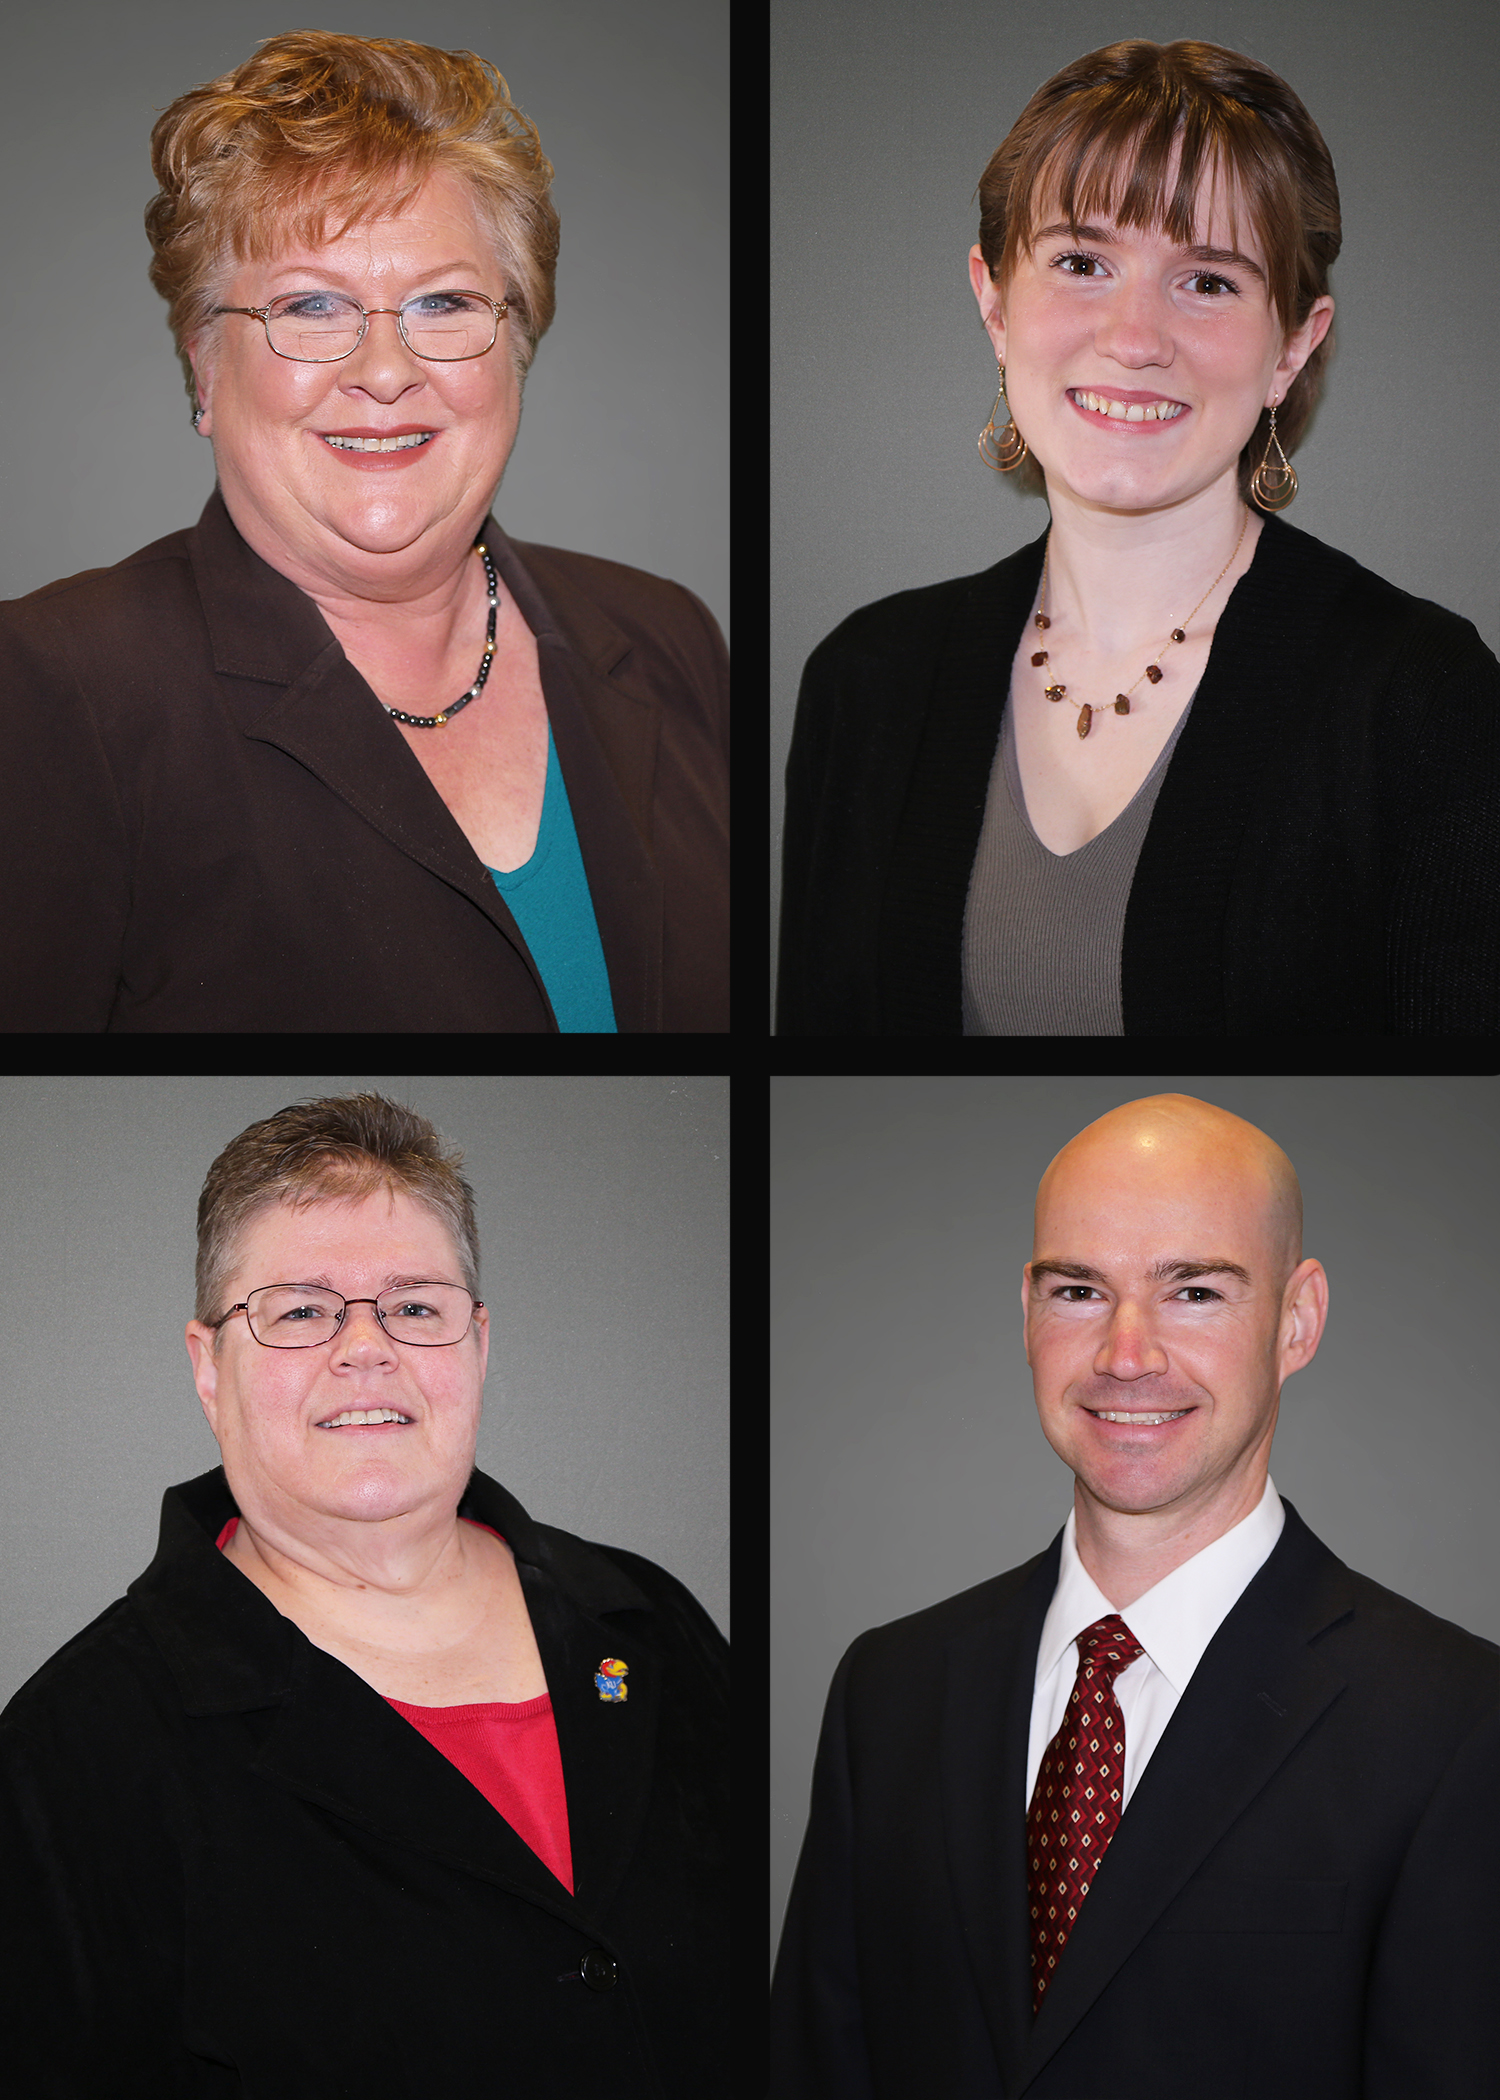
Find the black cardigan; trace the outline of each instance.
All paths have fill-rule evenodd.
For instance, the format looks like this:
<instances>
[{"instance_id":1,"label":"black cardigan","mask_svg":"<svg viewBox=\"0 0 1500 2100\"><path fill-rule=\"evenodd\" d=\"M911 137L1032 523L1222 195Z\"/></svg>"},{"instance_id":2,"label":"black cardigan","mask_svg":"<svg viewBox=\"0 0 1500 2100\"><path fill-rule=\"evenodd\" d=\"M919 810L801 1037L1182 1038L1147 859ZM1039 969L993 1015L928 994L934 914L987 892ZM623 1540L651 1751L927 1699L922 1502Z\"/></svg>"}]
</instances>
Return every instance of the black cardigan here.
<instances>
[{"instance_id":1,"label":"black cardigan","mask_svg":"<svg viewBox=\"0 0 1500 2100\"><path fill-rule=\"evenodd\" d=\"M165 1494L159 1550L147 1572L18 1692L0 1721L0 2004L10 2084L28 2100L211 2100L412 2100L412 2095L504 2093L536 2100L697 2100L730 2089L728 1735L726 1642L686 1588L651 1562L535 1523L501 1485L476 1470L459 1509L497 1528L512 1547L552 1699L566 1790L574 1885L572 1896L469 1781L367 1683L304 1637L215 1547L235 1504L220 1468ZM603 1703L593 1678L605 1656L628 1663L627 1701Z\"/></svg>"},{"instance_id":2,"label":"black cardigan","mask_svg":"<svg viewBox=\"0 0 1500 2100\"><path fill-rule=\"evenodd\" d=\"M1500 1032L1500 666L1468 620L1395 588L1306 533L1268 517L1252 565L1230 596L1192 709L1160 789L1130 892L1121 950L1125 1035L1462 1035ZM778 1034L960 1034L963 912L1013 658L1037 588L1044 538L979 574L900 593L854 612L815 649L806 666L788 764Z\"/></svg>"}]
</instances>

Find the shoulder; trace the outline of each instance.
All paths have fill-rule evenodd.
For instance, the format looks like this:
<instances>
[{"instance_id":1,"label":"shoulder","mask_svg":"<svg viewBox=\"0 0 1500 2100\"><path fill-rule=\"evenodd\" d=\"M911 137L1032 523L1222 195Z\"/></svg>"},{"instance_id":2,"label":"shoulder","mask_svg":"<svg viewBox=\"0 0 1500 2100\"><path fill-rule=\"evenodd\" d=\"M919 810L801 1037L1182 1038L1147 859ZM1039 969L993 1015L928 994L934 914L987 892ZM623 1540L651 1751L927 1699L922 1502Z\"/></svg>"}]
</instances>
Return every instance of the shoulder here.
<instances>
[{"instance_id":1,"label":"shoulder","mask_svg":"<svg viewBox=\"0 0 1500 2100\"><path fill-rule=\"evenodd\" d=\"M148 610L157 600L193 591L188 528L163 537L110 566L93 568L59 579L18 598L0 603L0 621L15 628L41 622L56 624L98 617L115 609Z\"/></svg>"},{"instance_id":2,"label":"shoulder","mask_svg":"<svg viewBox=\"0 0 1500 2100\"><path fill-rule=\"evenodd\" d=\"M168 1664L147 1633L133 1599L121 1597L55 1652L14 1694L0 1716L0 1754L7 1763L45 1761L56 1755L78 1756L90 1742L96 1745L118 1729L139 1743L143 1736L169 1729L182 1710Z\"/></svg>"},{"instance_id":3,"label":"shoulder","mask_svg":"<svg viewBox=\"0 0 1500 2100\"><path fill-rule=\"evenodd\" d=\"M1254 595L1269 605L1293 601L1318 621L1332 647L1377 659L1401 675L1420 664L1429 682L1465 669L1500 682L1500 665L1470 620L1442 605L1409 592L1360 564L1355 558L1274 516L1266 520L1256 562L1248 576L1256 578Z\"/></svg>"},{"instance_id":4,"label":"shoulder","mask_svg":"<svg viewBox=\"0 0 1500 2100\"><path fill-rule=\"evenodd\" d=\"M509 540L508 545L533 581L548 609L573 640L581 639L590 655L597 655L597 630L587 615L602 616L650 661L669 661L695 679L718 676L726 654L720 627L708 607L688 587L661 576L604 558L532 542Z\"/></svg>"},{"instance_id":5,"label":"shoulder","mask_svg":"<svg viewBox=\"0 0 1500 2100\"><path fill-rule=\"evenodd\" d=\"M1368 1578L1349 1570L1355 1609L1340 1639L1330 1637L1329 1649L1365 1658L1369 1667L1429 1710L1449 1701L1476 1699L1493 1707L1500 1698L1500 1647Z\"/></svg>"},{"instance_id":6,"label":"shoulder","mask_svg":"<svg viewBox=\"0 0 1500 2100\"><path fill-rule=\"evenodd\" d=\"M701 1603L677 1576L645 1557L627 1549L589 1541L542 1523L535 1526L543 1563L551 1574L585 1609L595 1613L628 1612L650 1614L650 1619L633 1622L668 1645L687 1645L704 1664L717 1668L728 1651L725 1638Z\"/></svg>"},{"instance_id":7,"label":"shoulder","mask_svg":"<svg viewBox=\"0 0 1500 2100\"><path fill-rule=\"evenodd\" d=\"M832 669L843 660L886 665L893 657L909 659L935 652L953 621L969 610L998 618L1014 606L1023 612L1030 604L1040 572L1044 540L1038 540L979 572L900 591L864 606L847 615L815 648L808 660L809 670Z\"/></svg>"},{"instance_id":8,"label":"shoulder","mask_svg":"<svg viewBox=\"0 0 1500 2100\"><path fill-rule=\"evenodd\" d=\"M1353 1686L1377 1693L1408 1721L1439 1734L1500 1708L1500 1647L1350 1568L1308 1525L1288 1498L1282 1496L1285 1523L1276 1547L1246 1594L1253 1618L1263 1606L1296 1637L1307 1639L1312 1654Z\"/></svg>"},{"instance_id":9,"label":"shoulder","mask_svg":"<svg viewBox=\"0 0 1500 2100\"><path fill-rule=\"evenodd\" d=\"M1055 1588L1061 1533L1057 1541L1024 1564L920 1610L863 1632L847 1649L837 1675L863 1690L896 1683L910 1688L940 1667L947 1646L977 1633L997 1632L1031 1604L1044 1604ZM1038 1587L1030 1597L1026 1594L1033 1583Z\"/></svg>"},{"instance_id":10,"label":"shoulder","mask_svg":"<svg viewBox=\"0 0 1500 2100\"><path fill-rule=\"evenodd\" d=\"M167 652L178 658L199 634L207 650L207 631L189 554L190 533L185 530L164 537L111 566L82 571L0 605L0 652L27 668L28 678L87 676L88 666L109 665L115 678L139 677L148 662Z\"/></svg>"}]
</instances>

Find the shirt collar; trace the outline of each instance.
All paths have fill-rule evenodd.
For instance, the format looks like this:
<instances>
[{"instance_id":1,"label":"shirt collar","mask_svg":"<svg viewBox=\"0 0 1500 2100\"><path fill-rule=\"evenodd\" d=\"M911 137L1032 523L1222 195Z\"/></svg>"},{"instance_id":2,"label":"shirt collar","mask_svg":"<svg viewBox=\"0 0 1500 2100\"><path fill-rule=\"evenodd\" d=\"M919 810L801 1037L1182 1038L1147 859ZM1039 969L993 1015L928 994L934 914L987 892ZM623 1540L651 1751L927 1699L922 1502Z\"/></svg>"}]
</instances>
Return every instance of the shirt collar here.
<instances>
[{"instance_id":1,"label":"shirt collar","mask_svg":"<svg viewBox=\"0 0 1500 2100\"><path fill-rule=\"evenodd\" d=\"M165 1490L157 1555L128 1593L175 1676L189 1712L240 1711L280 1701L290 1685L298 1639L290 1622L218 1550L216 1541L227 1519L239 1513L221 1466L196 1479ZM621 1566L582 1540L536 1522L500 1483L474 1468L458 1506L459 1515L475 1517L498 1531L511 1547L532 1608L533 1584L560 1596L587 1617L618 1610L652 1610L651 1603Z\"/></svg>"},{"instance_id":2,"label":"shirt collar","mask_svg":"<svg viewBox=\"0 0 1500 2100\"><path fill-rule=\"evenodd\" d=\"M1154 1665L1180 1697L1215 1632L1274 1548L1284 1523L1284 1509L1269 1475L1260 1502L1240 1522L1180 1565L1119 1614ZM1058 1583L1043 1626L1037 1664L1038 1684L1052 1673L1081 1631L1117 1611L1086 1572L1077 1552L1075 1514L1071 1509L1063 1531Z\"/></svg>"}]
</instances>

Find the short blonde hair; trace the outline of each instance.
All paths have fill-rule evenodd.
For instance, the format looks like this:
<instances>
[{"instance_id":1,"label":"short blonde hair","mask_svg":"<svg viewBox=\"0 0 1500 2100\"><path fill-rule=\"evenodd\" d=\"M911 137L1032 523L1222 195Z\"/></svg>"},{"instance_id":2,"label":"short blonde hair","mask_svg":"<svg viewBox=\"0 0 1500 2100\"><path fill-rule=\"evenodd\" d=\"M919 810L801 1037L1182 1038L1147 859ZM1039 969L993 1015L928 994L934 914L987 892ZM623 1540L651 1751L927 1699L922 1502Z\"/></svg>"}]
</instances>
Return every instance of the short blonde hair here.
<instances>
[{"instance_id":1,"label":"short blonde hair","mask_svg":"<svg viewBox=\"0 0 1500 2100\"><path fill-rule=\"evenodd\" d=\"M1200 177L1226 177L1229 202L1242 199L1267 257L1269 296L1285 335L1303 326L1317 297L1329 292L1328 272L1341 247L1341 216L1337 182L1327 146L1300 99L1284 80L1260 62L1212 44L1188 39L1165 45L1132 38L1093 52L1069 65L1038 88L979 179L979 244L991 281L1003 292L1037 226L1037 213L1051 197L1071 228L1101 211L1127 226L1161 229L1181 245L1193 238L1193 213ZM1308 357L1278 409L1277 437L1287 455L1297 447L1317 402L1333 346L1331 330ZM1269 439L1270 413L1263 409L1239 460L1239 486L1245 500ZM1042 476L1030 456L1013 479L1025 492L1041 492ZM1172 149L1180 141L1182 150L1174 187L1166 186Z\"/></svg>"},{"instance_id":2,"label":"short blonde hair","mask_svg":"<svg viewBox=\"0 0 1500 2100\"><path fill-rule=\"evenodd\" d=\"M415 1200L451 1233L464 1287L479 1297L479 1243L473 1191L462 1172L462 1157L421 1113L371 1092L295 1103L248 1127L226 1146L210 1167L199 1201L195 1318L207 1325L223 1318L228 1283L236 1275L246 1232L254 1220L280 1204L298 1210L322 1201L356 1201L383 1190Z\"/></svg>"},{"instance_id":3,"label":"short blonde hair","mask_svg":"<svg viewBox=\"0 0 1500 2100\"><path fill-rule=\"evenodd\" d=\"M521 380L554 313L559 222L548 192L553 173L533 125L512 103L507 83L493 65L467 51L447 52L416 43L305 31L270 38L238 69L179 97L160 117L151 132L152 166L161 187L144 214L153 249L150 280L165 300L191 400L198 400L187 346L211 324L235 262L269 260L284 247L336 239L361 220L403 209L431 173L448 172L465 180L506 279L511 353Z\"/></svg>"}]
</instances>

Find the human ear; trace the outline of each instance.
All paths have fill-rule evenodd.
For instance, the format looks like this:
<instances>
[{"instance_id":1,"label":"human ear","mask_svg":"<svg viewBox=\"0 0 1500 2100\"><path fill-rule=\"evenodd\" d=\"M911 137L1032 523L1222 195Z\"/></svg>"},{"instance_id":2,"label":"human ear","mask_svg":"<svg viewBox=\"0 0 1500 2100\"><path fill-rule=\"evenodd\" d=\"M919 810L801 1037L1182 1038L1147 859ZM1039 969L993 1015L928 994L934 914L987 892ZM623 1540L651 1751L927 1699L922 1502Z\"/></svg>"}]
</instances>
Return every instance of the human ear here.
<instances>
[{"instance_id":1,"label":"human ear","mask_svg":"<svg viewBox=\"0 0 1500 2100\"><path fill-rule=\"evenodd\" d=\"M1305 363L1327 334L1333 318L1334 300L1325 294L1315 301L1306 321L1287 337L1273 375L1272 388L1275 401L1283 401L1290 387ZM1273 405L1269 397L1265 406Z\"/></svg>"},{"instance_id":2,"label":"human ear","mask_svg":"<svg viewBox=\"0 0 1500 2100\"><path fill-rule=\"evenodd\" d=\"M977 244L969 252L969 278L986 331L990 338L997 359L1004 362L1006 329L999 291L991 279L981 250Z\"/></svg>"}]
</instances>

